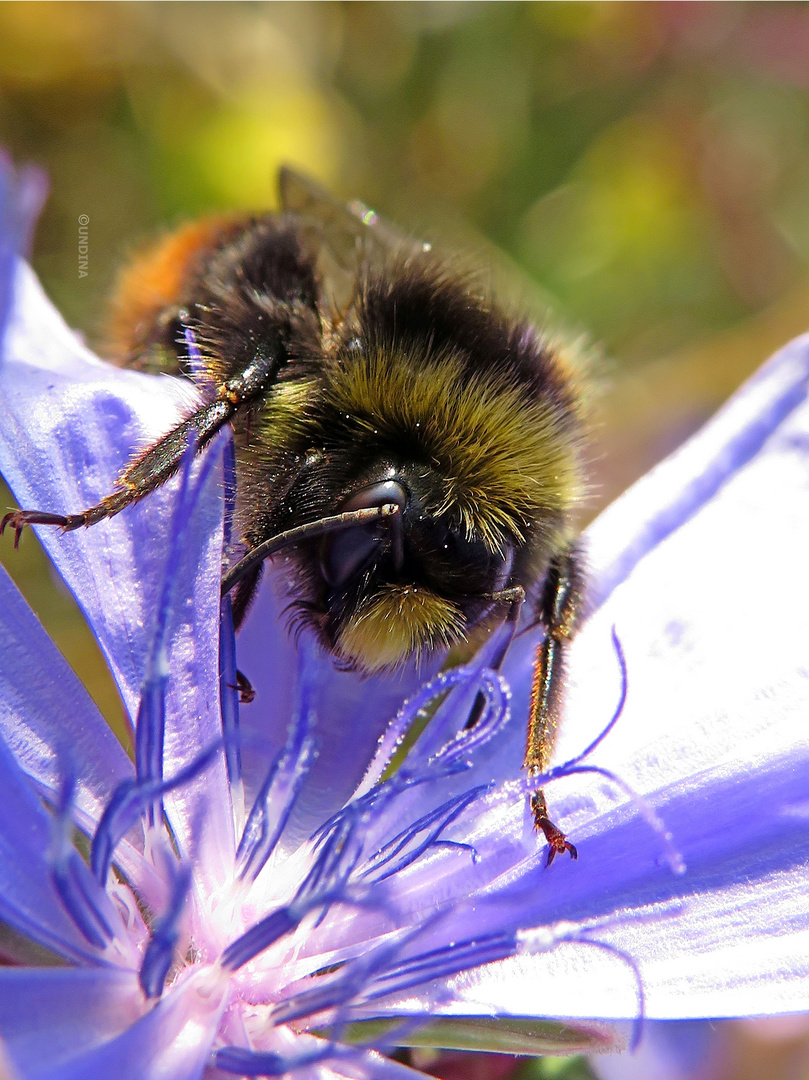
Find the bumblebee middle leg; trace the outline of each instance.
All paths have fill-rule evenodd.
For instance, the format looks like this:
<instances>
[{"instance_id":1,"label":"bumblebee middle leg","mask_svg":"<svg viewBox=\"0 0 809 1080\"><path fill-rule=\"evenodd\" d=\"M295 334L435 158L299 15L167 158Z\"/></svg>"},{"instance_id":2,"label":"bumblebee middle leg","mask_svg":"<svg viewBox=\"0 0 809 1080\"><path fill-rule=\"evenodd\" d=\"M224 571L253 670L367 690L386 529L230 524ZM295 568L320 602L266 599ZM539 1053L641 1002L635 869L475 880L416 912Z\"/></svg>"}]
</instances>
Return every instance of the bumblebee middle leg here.
<instances>
[{"instance_id":1,"label":"bumblebee middle leg","mask_svg":"<svg viewBox=\"0 0 809 1080\"><path fill-rule=\"evenodd\" d=\"M524 761L523 766L531 777L547 770L561 716L567 646L575 633L577 618L582 605L584 575L580 548L574 544L552 562L548 570L538 611L539 619L546 629L546 635L536 652ZM574 860L577 856L576 848L549 818L546 800L542 790L537 790L530 798L536 830L542 832L549 844L547 865L551 864L556 855L567 851Z\"/></svg>"},{"instance_id":2,"label":"bumblebee middle leg","mask_svg":"<svg viewBox=\"0 0 809 1080\"><path fill-rule=\"evenodd\" d=\"M522 607L525 600L525 592L521 585L511 588L503 589L490 597L500 603L507 603L509 606L506 621L508 631L502 642L498 651L492 658L489 666L494 672L499 672L512 641L516 633ZM471 729L478 723L486 705L486 698L480 691L476 696L473 706L465 725L465 730Z\"/></svg>"}]
</instances>

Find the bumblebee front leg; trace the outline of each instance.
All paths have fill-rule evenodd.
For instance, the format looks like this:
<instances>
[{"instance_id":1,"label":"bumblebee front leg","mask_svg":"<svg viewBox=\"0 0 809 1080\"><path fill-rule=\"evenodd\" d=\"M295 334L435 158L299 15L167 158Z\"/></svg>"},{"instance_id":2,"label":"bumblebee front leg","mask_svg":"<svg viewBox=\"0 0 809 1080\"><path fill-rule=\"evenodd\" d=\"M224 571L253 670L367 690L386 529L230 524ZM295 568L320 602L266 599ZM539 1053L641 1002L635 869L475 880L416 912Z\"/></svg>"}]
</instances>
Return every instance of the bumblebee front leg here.
<instances>
[{"instance_id":1,"label":"bumblebee front leg","mask_svg":"<svg viewBox=\"0 0 809 1080\"><path fill-rule=\"evenodd\" d=\"M215 400L201 407L132 461L121 475L117 483L121 490L113 492L95 505L79 513L64 515L34 510L17 510L6 514L0 523L0 536L8 526L15 530L15 549L25 527L37 524L60 526L65 532L89 526L114 515L159 487L179 469L190 439L194 439L198 450L203 448L223 426L239 413L259 400L275 379L280 364L276 354L256 357L250 365L230 378L218 388Z\"/></svg>"},{"instance_id":2,"label":"bumblebee front leg","mask_svg":"<svg viewBox=\"0 0 809 1080\"><path fill-rule=\"evenodd\" d=\"M539 618L546 628L546 636L536 650L524 764L529 776L544 772L548 767L561 715L564 684L565 649L576 631L576 620L582 605L583 579L581 551L577 545L571 545L564 553L553 560L547 574L538 612ZM546 865L551 865L556 855L566 851L575 859L578 855L575 847L549 818L546 800L542 790L536 790L530 799L536 829L543 833L550 846Z\"/></svg>"}]
</instances>

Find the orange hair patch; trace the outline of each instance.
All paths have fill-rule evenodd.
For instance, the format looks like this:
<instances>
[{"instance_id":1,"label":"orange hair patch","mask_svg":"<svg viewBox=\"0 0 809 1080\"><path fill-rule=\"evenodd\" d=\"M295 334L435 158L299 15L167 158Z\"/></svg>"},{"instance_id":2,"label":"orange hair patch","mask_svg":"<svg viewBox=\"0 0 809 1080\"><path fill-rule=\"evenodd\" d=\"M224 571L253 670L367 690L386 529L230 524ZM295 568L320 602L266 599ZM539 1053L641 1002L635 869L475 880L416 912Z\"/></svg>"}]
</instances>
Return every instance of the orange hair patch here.
<instances>
[{"instance_id":1,"label":"orange hair patch","mask_svg":"<svg viewBox=\"0 0 809 1080\"><path fill-rule=\"evenodd\" d=\"M162 315L178 304L184 291L188 277L200 255L215 246L220 236L235 220L232 215L215 215L183 226L142 251L122 270L112 299L106 337L111 358L120 363L128 363L150 344Z\"/></svg>"}]
</instances>

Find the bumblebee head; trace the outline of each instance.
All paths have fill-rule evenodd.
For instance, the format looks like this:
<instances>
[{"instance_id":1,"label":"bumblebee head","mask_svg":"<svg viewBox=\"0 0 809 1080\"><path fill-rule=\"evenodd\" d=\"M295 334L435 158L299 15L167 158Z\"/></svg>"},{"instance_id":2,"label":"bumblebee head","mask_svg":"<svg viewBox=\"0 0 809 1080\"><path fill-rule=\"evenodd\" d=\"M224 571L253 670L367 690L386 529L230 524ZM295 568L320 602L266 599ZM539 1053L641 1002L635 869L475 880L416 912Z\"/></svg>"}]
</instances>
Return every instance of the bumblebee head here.
<instances>
[{"instance_id":1,"label":"bumblebee head","mask_svg":"<svg viewBox=\"0 0 809 1080\"><path fill-rule=\"evenodd\" d=\"M287 555L294 615L317 630L325 647L346 664L368 672L392 668L414 658L461 643L494 613L505 614L497 593L520 585L529 597L568 534L571 511L581 490L581 415L577 390L558 356L528 324L508 318L492 301L478 298L466 285L427 265L410 264L366 282L354 312L335 333L314 374L313 389L287 422L275 422L252 489L249 471L241 489L251 505L258 505L272 476L283 490L272 502L274 515L247 537L252 542L342 514L390 506L396 511L296 545Z\"/></svg>"},{"instance_id":2,"label":"bumblebee head","mask_svg":"<svg viewBox=\"0 0 809 1080\"><path fill-rule=\"evenodd\" d=\"M467 538L460 521L456 528L448 518L430 512L441 480L428 469L388 463L379 470L379 478L354 490L341 507L342 513L387 506L397 511L383 518L326 535L319 544L319 571L324 587L324 606L328 614L324 627L331 649L345 663L369 672L395 667L407 660L450 647L466 639L468 628L479 623L485 612L496 606L496 594L507 584L515 557L511 543L503 543L498 550L491 550L483 540Z\"/></svg>"}]
</instances>

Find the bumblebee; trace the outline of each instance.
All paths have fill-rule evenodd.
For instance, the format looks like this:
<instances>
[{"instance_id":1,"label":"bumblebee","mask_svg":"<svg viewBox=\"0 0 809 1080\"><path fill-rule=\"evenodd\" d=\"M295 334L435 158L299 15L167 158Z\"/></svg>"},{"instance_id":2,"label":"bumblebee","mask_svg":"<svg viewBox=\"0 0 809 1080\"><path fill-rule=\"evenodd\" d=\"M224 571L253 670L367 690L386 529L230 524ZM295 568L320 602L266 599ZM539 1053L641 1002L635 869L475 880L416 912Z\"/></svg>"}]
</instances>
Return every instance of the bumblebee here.
<instances>
[{"instance_id":1,"label":"bumblebee","mask_svg":"<svg viewBox=\"0 0 809 1080\"><path fill-rule=\"evenodd\" d=\"M583 486L583 419L579 387L561 358L530 323L514 318L427 244L412 241L359 202L340 205L295 171L280 170L280 212L251 217L213 217L180 229L137 258L122 277L111 316L111 355L119 364L187 377L199 386L201 401L174 429L134 457L107 498L78 514L16 511L5 516L0 529L50 523L69 531L111 517L164 483L178 469L190 438L201 450L224 425L231 424L237 445L235 533L243 538L244 557L224 572L223 592L231 592L235 625L241 624L258 586L264 559L282 551L291 584L291 620L310 627L338 662L363 672L378 672L461 644L505 618L514 633L524 600L546 633L537 651L524 766L533 775L546 768L561 708L564 659L584 591L580 551L572 536L572 513ZM550 844L549 856L576 849L549 820L544 795L532 796L533 819Z\"/></svg>"}]
</instances>

